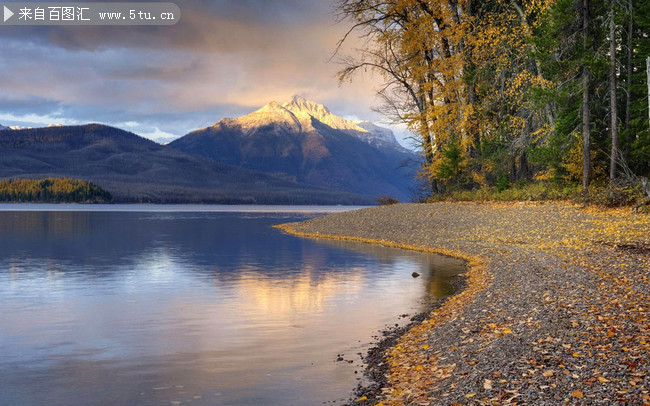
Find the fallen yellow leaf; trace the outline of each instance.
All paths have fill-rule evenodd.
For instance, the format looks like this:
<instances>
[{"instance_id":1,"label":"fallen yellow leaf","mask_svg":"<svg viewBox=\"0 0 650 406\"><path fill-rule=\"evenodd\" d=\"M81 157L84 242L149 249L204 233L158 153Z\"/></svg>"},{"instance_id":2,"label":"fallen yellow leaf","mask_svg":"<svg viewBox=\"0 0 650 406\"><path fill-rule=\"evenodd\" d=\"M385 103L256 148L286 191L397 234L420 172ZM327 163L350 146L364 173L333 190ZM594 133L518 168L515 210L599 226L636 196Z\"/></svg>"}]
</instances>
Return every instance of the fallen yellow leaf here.
<instances>
[{"instance_id":1,"label":"fallen yellow leaf","mask_svg":"<svg viewBox=\"0 0 650 406\"><path fill-rule=\"evenodd\" d=\"M467 399L468 398L472 398L476 396L476 394L474 393L469 393L471 394L466 394Z\"/></svg>"},{"instance_id":2,"label":"fallen yellow leaf","mask_svg":"<svg viewBox=\"0 0 650 406\"><path fill-rule=\"evenodd\" d=\"M366 396L362 396L362 397L356 399L357 403L358 402L366 401L367 399L367 397Z\"/></svg>"},{"instance_id":3,"label":"fallen yellow leaf","mask_svg":"<svg viewBox=\"0 0 650 406\"><path fill-rule=\"evenodd\" d=\"M484 381L484 386L483 384L484 389L489 390L493 389L493 384L492 380L486 379Z\"/></svg>"},{"instance_id":4,"label":"fallen yellow leaf","mask_svg":"<svg viewBox=\"0 0 650 406\"><path fill-rule=\"evenodd\" d=\"M545 377L552 377L554 374L555 373L551 370L549 370L544 372L541 374Z\"/></svg>"},{"instance_id":5,"label":"fallen yellow leaf","mask_svg":"<svg viewBox=\"0 0 650 406\"><path fill-rule=\"evenodd\" d=\"M511 334L514 332L509 328L507 328L503 330L502 333L505 334Z\"/></svg>"},{"instance_id":6,"label":"fallen yellow leaf","mask_svg":"<svg viewBox=\"0 0 650 406\"><path fill-rule=\"evenodd\" d=\"M584 396L582 392L578 390L575 391L570 394L570 395L575 398L584 398Z\"/></svg>"},{"instance_id":7,"label":"fallen yellow leaf","mask_svg":"<svg viewBox=\"0 0 650 406\"><path fill-rule=\"evenodd\" d=\"M603 383L607 383L611 381L601 376L597 378L599 382Z\"/></svg>"}]
</instances>

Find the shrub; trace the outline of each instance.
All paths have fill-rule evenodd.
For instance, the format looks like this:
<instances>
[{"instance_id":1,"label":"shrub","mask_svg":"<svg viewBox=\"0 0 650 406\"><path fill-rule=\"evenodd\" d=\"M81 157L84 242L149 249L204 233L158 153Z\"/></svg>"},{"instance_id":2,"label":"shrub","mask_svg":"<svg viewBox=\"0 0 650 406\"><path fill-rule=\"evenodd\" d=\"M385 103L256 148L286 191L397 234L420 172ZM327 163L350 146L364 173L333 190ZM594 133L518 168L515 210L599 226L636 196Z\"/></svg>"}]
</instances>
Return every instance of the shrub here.
<instances>
[{"instance_id":1,"label":"shrub","mask_svg":"<svg viewBox=\"0 0 650 406\"><path fill-rule=\"evenodd\" d=\"M396 199L388 196L382 196L377 199L377 203L380 205L391 205L399 203L400 202Z\"/></svg>"}]
</instances>

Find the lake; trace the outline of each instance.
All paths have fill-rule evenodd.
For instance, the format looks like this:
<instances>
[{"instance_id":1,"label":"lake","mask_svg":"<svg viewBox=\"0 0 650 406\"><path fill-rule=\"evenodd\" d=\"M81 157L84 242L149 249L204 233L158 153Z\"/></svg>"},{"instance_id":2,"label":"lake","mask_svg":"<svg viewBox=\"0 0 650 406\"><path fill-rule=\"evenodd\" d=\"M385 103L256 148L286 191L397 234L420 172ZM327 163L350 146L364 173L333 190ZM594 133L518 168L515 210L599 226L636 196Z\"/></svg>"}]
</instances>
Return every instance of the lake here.
<instances>
[{"instance_id":1,"label":"lake","mask_svg":"<svg viewBox=\"0 0 650 406\"><path fill-rule=\"evenodd\" d=\"M271 228L273 224L296 221L348 208L181 206L0 205L0 405L304 405L346 401L364 373L359 354L366 354L379 330L409 321L399 315L424 311L431 299L453 294L453 284L464 263L455 259L364 244L300 239Z\"/></svg>"}]
</instances>

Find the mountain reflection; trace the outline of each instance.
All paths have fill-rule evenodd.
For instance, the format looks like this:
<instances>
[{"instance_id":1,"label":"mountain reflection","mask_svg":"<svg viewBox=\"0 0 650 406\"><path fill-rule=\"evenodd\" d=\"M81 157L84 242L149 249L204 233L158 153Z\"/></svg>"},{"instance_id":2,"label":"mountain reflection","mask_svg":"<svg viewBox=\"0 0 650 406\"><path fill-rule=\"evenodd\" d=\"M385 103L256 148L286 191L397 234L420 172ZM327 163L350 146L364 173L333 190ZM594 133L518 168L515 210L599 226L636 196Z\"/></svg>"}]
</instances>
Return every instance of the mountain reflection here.
<instances>
[{"instance_id":1,"label":"mountain reflection","mask_svg":"<svg viewBox=\"0 0 650 406\"><path fill-rule=\"evenodd\" d=\"M91 221L92 214L79 212L4 212L0 217L0 230L5 230L11 232L11 236L15 238L28 238L35 235L40 236L45 235L58 238L75 235L76 236L81 236L89 234L93 229L93 225ZM6 237L8 233L4 233Z\"/></svg>"},{"instance_id":2,"label":"mountain reflection","mask_svg":"<svg viewBox=\"0 0 650 406\"><path fill-rule=\"evenodd\" d=\"M273 238L279 231L269 227L279 220L267 214L241 216L230 213L118 213L62 212L17 212L0 214L0 224L4 231L0 236L0 257L4 260L13 280L18 280L22 274L29 277L38 263L38 272L46 272L48 282L65 277L82 277L88 279L114 278L120 273L145 272L150 280L154 281L180 269L197 277L212 281L215 286L234 286L246 293L239 296L254 298L261 311L285 312L289 309L319 309L326 299L334 295L354 291L368 278L370 285L384 274L403 268L406 275L416 270L425 282L426 294L439 298L451 293L450 277L462 270L462 263L452 258L426 255L369 244L326 240L316 242L287 236ZM368 264L372 264L373 275L368 275ZM281 219L281 221L299 220L299 218ZM322 244L333 249L321 250Z\"/></svg>"},{"instance_id":3,"label":"mountain reflection","mask_svg":"<svg viewBox=\"0 0 650 406\"><path fill-rule=\"evenodd\" d=\"M363 285L364 274L363 269L358 269L359 273L351 268L349 273L342 274L329 273L321 276L319 271L312 272L308 269L303 269L298 276L289 280L281 279L271 279L255 272L248 273L237 285L238 295L248 298L247 302L260 312L271 314L275 317L282 315L290 315L296 312L315 312L321 310L326 302L336 296L358 292Z\"/></svg>"}]
</instances>

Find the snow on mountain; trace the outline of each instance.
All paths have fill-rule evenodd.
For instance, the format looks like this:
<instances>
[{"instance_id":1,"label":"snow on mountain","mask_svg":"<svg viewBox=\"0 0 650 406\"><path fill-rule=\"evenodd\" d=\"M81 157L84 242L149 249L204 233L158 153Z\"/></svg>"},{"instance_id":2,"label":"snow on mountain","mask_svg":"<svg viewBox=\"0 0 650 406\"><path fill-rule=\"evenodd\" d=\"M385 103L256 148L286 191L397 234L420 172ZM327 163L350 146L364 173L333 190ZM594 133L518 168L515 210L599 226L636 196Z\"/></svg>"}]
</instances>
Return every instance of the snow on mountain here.
<instances>
[{"instance_id":1,"label":"snow on mountain","mask_svg":"<svg viewBox=\"0 0 650 406\"><path fill-rule=\"evenodd\" d=\"M0 131L5 130L29 130L33 129L33 127L29 127L13 126L4 126L0 124ZM50 127L49 125L48 127Z\"/></svg>"},{"instance_id":2,"label":"snow on mountain","mask_svg":"<svg viewBox=\"0 0 650 406\"><path fill-rule=\"evenodd\" d=\"M287 130L294 133L310 133L317 132L312 125L312 118L334 129L343 131L363 141L376 147L381 146L389 146L402 148L390 129L378 126L370 121L353 121L345 119L334 114L326 107L319 103L311 101L299 96L294 96L291 100L281 105L273 101L254 112L238 118L226 118L216 123L212 127L227 126L237 126L242 128L248 136L254 135L261 127L272 126L280 130Z\"/></svg>"},{"instance_id":3,"label":"snow on mountain","mask_svg":"<svg viewBox=\"0 0 650 406\"><path fill-rule=\"evenodd\" d=\"M299 119L303 126L310 126L312 117L332 128L344 131L353 136L369 144L376 146L386 146L401 147L390 129L378 126L370 121L351 121L337 116L330 112L328 108L321 104L307 100L299 96L294 96L291 101L283 104L283 107L290 111Z\"/></svg>"},{"instance_id":4,"label":"snow on mountain","mask_svg":"<svg viewBox=\"0 0 650 406\"><path fill-rule=\"evenodd\" d=\"M377 143L386 144L396 146L400 146L392 130L387 128L378 126L372 122L368 121L355 121L355 124L365 130L367 132L365 134L361 132L357 134L358 137L364 139L365 136L365 141L372 144Z\"/></svg>"},{"instance_id":5,"label":"snow on mountain","mask_svg":"<svg viewBox=\"0 0 650 406\"><path fill-rule=\"evenodd\" d=\"M295 115L276 102L272 101L258 110L249 114L235 119L229 118L221 120L212 127L223 125L234 125L239 126L243 129L248 132L247 135L252 135L255 131L261 127L272 125L289 131L298 133L302 131L302 127L300 122Z\"/></svg>"},{"instance_id":6,"label":"snow on mountain","mask_svg":"<svg viewBox=\"0 0 650 406\"><path fill-rule=\"evenodd\" d=\"M328 108L321 104L307 100L299 96L294 96L291 101L283 104L283 107L294 114L302 123L311 123L311 118L314 118L322 123L339 130L348 130L364 132L365 130L357 125L353 122L342 118L331 113Z\"/></svg>"}]
</instances>

